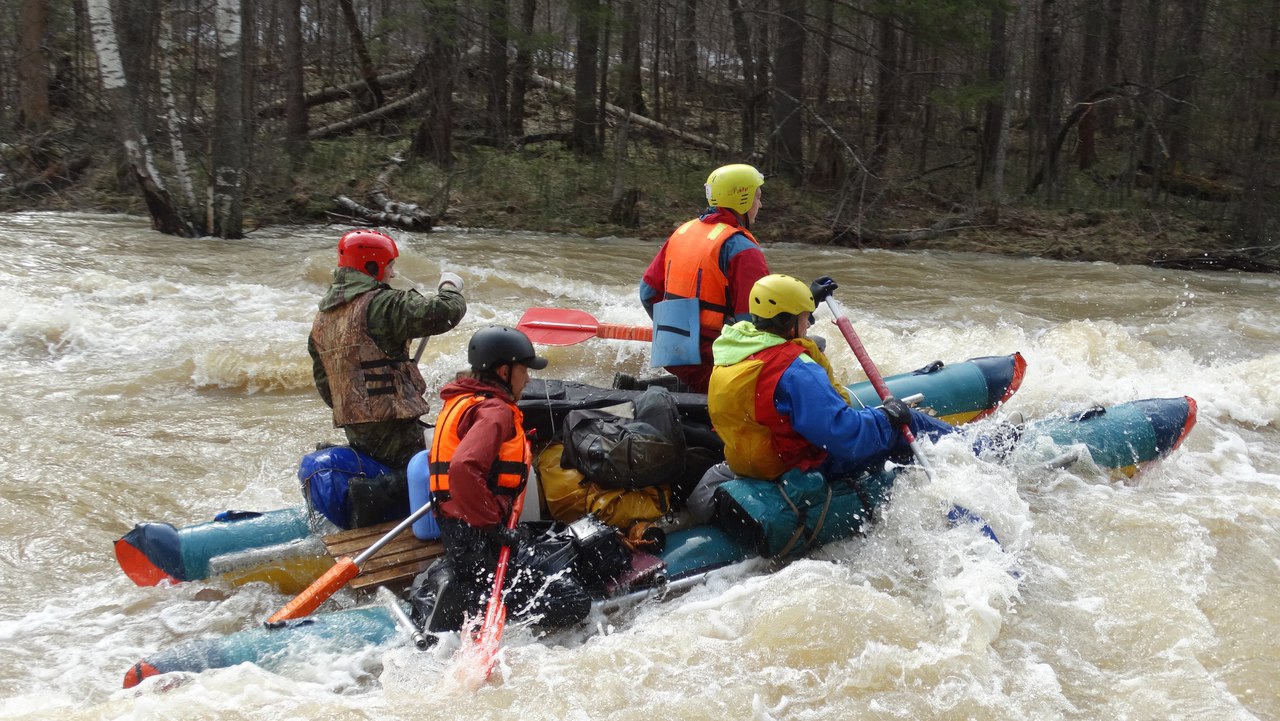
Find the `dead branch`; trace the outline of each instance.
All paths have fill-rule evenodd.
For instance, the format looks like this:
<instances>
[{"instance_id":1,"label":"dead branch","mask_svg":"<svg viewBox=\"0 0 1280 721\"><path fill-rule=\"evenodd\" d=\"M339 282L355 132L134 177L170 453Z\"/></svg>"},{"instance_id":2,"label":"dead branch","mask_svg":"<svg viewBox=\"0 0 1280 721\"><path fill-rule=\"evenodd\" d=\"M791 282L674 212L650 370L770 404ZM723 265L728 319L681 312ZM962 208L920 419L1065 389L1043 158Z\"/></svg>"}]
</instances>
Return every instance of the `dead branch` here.
<instances>
[{"instance_id":1,"label":"dead branch","mask_svg":"<svg viewBox=\"0 0 1280 721\"><path fill-rule=\"evenodd\" d=\"M304 94L304 105L309 108L337 101L355 98L358 93L369 87L365 80L361 80L338 86L330 86ZM378 76L377 81L384 90L403 85L411 81L413 69L406 69ZM256 112L260 118L282 117L285 110L285 101L281 100L260 107Z\"/></svg>"},{"instance_id":2,"label":"dead branch","mask_svg":"<svg viewBox=\"0 0 1280 721\"><path fill-rule=\"evenodd\" d=\"M604 109L611 115L627 120L643 127L670 135L690 144L726 154L732 152L728 146L707 138L680 130L663 124L646 117L638 115L618 106L608 103L604 103ZM552 89L574 96L574 90L565 84L537 74L532 74L532 82L540 87Z\"/></svg>"},{"instance_id":3,"label":"dead branch","mask_svg":"<svg viewBox=\"0 0 1280 721\"><path fill-rule=\"evenodd\" d=\"M410 109L414 104L427 95L428 89L421 89L407 96L368 113L363 114L313 130L308 133L308 138L314 140L327 138L369 125L403 111Z\"/></svg>"},{"instance_id":4,"label":"dead branch","mask_svg":"<svg viewBox=\"0 0 1280 721\"><path fill-rule=\"evenodd\" d=\"M915 242L932 239L948 235L962 228L974 227L975 221L971 216L950 216L940 219L928 228L916 229L892 232L885 232L848 227L834 232L831 241L835 244L859 248L869 245L877 247L903 247Z\"/></svg>"}]
</instances>

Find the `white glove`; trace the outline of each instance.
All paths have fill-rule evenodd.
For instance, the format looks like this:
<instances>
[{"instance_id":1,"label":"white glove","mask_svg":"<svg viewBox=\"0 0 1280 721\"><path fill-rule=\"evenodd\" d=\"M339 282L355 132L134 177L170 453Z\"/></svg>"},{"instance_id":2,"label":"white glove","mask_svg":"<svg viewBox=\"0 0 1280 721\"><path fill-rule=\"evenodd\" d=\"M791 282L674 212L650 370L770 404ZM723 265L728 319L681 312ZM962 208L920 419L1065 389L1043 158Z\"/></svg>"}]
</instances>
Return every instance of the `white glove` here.
<instances>
[{"instance_id":1,"label":"white glove","mask_svg":"<svg viewBox=\"0 0 1280 721\"><path fill-rule=\"evenodd\" d=\"M462 278L456 274L451 272L446 271L442 273L439 283L438 289L443 289L447 285L452 285L457 292L462 293L464 286L464 282Z\"/></svg>"}]
</instances>

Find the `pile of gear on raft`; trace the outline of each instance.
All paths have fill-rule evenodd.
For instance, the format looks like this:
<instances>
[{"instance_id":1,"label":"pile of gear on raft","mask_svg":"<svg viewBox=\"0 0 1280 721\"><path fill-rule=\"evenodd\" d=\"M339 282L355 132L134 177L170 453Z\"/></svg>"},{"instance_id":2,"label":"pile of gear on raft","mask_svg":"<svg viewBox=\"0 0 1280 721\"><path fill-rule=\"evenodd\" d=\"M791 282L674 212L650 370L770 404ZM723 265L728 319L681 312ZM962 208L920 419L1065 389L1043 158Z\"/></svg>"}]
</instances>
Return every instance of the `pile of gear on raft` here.
<instances>
[{"instance_id":1,"label":"pile of gear on raft","mask_svg":"<svg viewBox=\"0 0 1280 721\"><path fill-rule=\"evenodd\" d=\"M703 396L669 391L660 384L639 391L602 391L600 402L557 405L545 399L550 386L578 386L567 382L534 380L520 404L537 445L535 471L545 521L523 522L517 567L536 569L538 578L514 579L505 602L514 617L552 628L578 622L590 611L591 601L615 595L623 578L628 586L642 585L645 570L656 571L665 540L664 529L678 513L696 523L713 523L743 546L771 558L784 558L858 532L888 494L894 475L881 471L834 483L817 473L794 472L769 482L734 477L723 463L723 443L712 429ZM353 517L376 523L403 517L427 501L427 451L416 456L405 471L396 473L347 446L324 447L304 457L298 473L309 508L341 528L354 527ZM408 593L418 624L431 633L457 630L453 612L475 599L449 599L449 621L439 621L441 599L448 599L452 570L444 556L416 578ZM355 509L370 498L367 488L403 489L395 503ZM423 541L440 538L437 524L429 513L412 526L414 534ZM634 389L635 381L614 384Z\"/></svg>"}]
</instances>

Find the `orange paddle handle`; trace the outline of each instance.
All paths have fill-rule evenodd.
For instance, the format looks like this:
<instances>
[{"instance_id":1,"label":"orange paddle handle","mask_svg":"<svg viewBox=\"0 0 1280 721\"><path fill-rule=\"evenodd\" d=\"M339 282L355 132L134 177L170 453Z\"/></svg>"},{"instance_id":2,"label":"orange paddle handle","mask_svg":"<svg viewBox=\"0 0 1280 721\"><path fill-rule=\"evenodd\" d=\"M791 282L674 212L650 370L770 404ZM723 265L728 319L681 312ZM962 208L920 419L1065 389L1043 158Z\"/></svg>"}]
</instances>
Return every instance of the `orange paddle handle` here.
<instances>
[{"instance_id":1,"label":"orange paddle handle","mask_svg":"<svg viewBox=\"0 0 1280 721\"><path fill-rule=\"evenodd\" d=\"M650 342L652 341L652 328L648 326L638 326L607 323L599 323L596 330L596 335L603 338Z\"/></svg>"},{"instance_id":2,"label":"orange paddle handle","mask_svg":"<svg viewBox=\"0 0 1280 721\"><path fill-rule=\"evenodd\" d=\"M268 624L305 617L313 611L349 581L359 574L360 570L352 558L345 555L337 561L334 566L267 620Z\"/></svg>"}]
</instances>

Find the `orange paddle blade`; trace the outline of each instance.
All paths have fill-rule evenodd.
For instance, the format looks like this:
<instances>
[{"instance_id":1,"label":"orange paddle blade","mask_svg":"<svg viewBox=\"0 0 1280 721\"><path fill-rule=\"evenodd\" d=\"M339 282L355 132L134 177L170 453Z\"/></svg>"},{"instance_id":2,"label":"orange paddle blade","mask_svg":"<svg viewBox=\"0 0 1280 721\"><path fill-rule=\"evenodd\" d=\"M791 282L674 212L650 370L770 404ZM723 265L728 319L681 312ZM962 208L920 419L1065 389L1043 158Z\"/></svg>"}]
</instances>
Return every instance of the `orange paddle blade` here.
<instances>
[{"instance_id":1,"label":"orange paddle blade","mask_svg":"<svg viewBox=\"0 0 1280 721\"><path fill-rule=\"evenodd\" d=\"M350 556L344 556L329 570L267 620L268 624L304 617L308 615L348 582L359 574L360 568Z\"/></svg>"}]
</instances>

